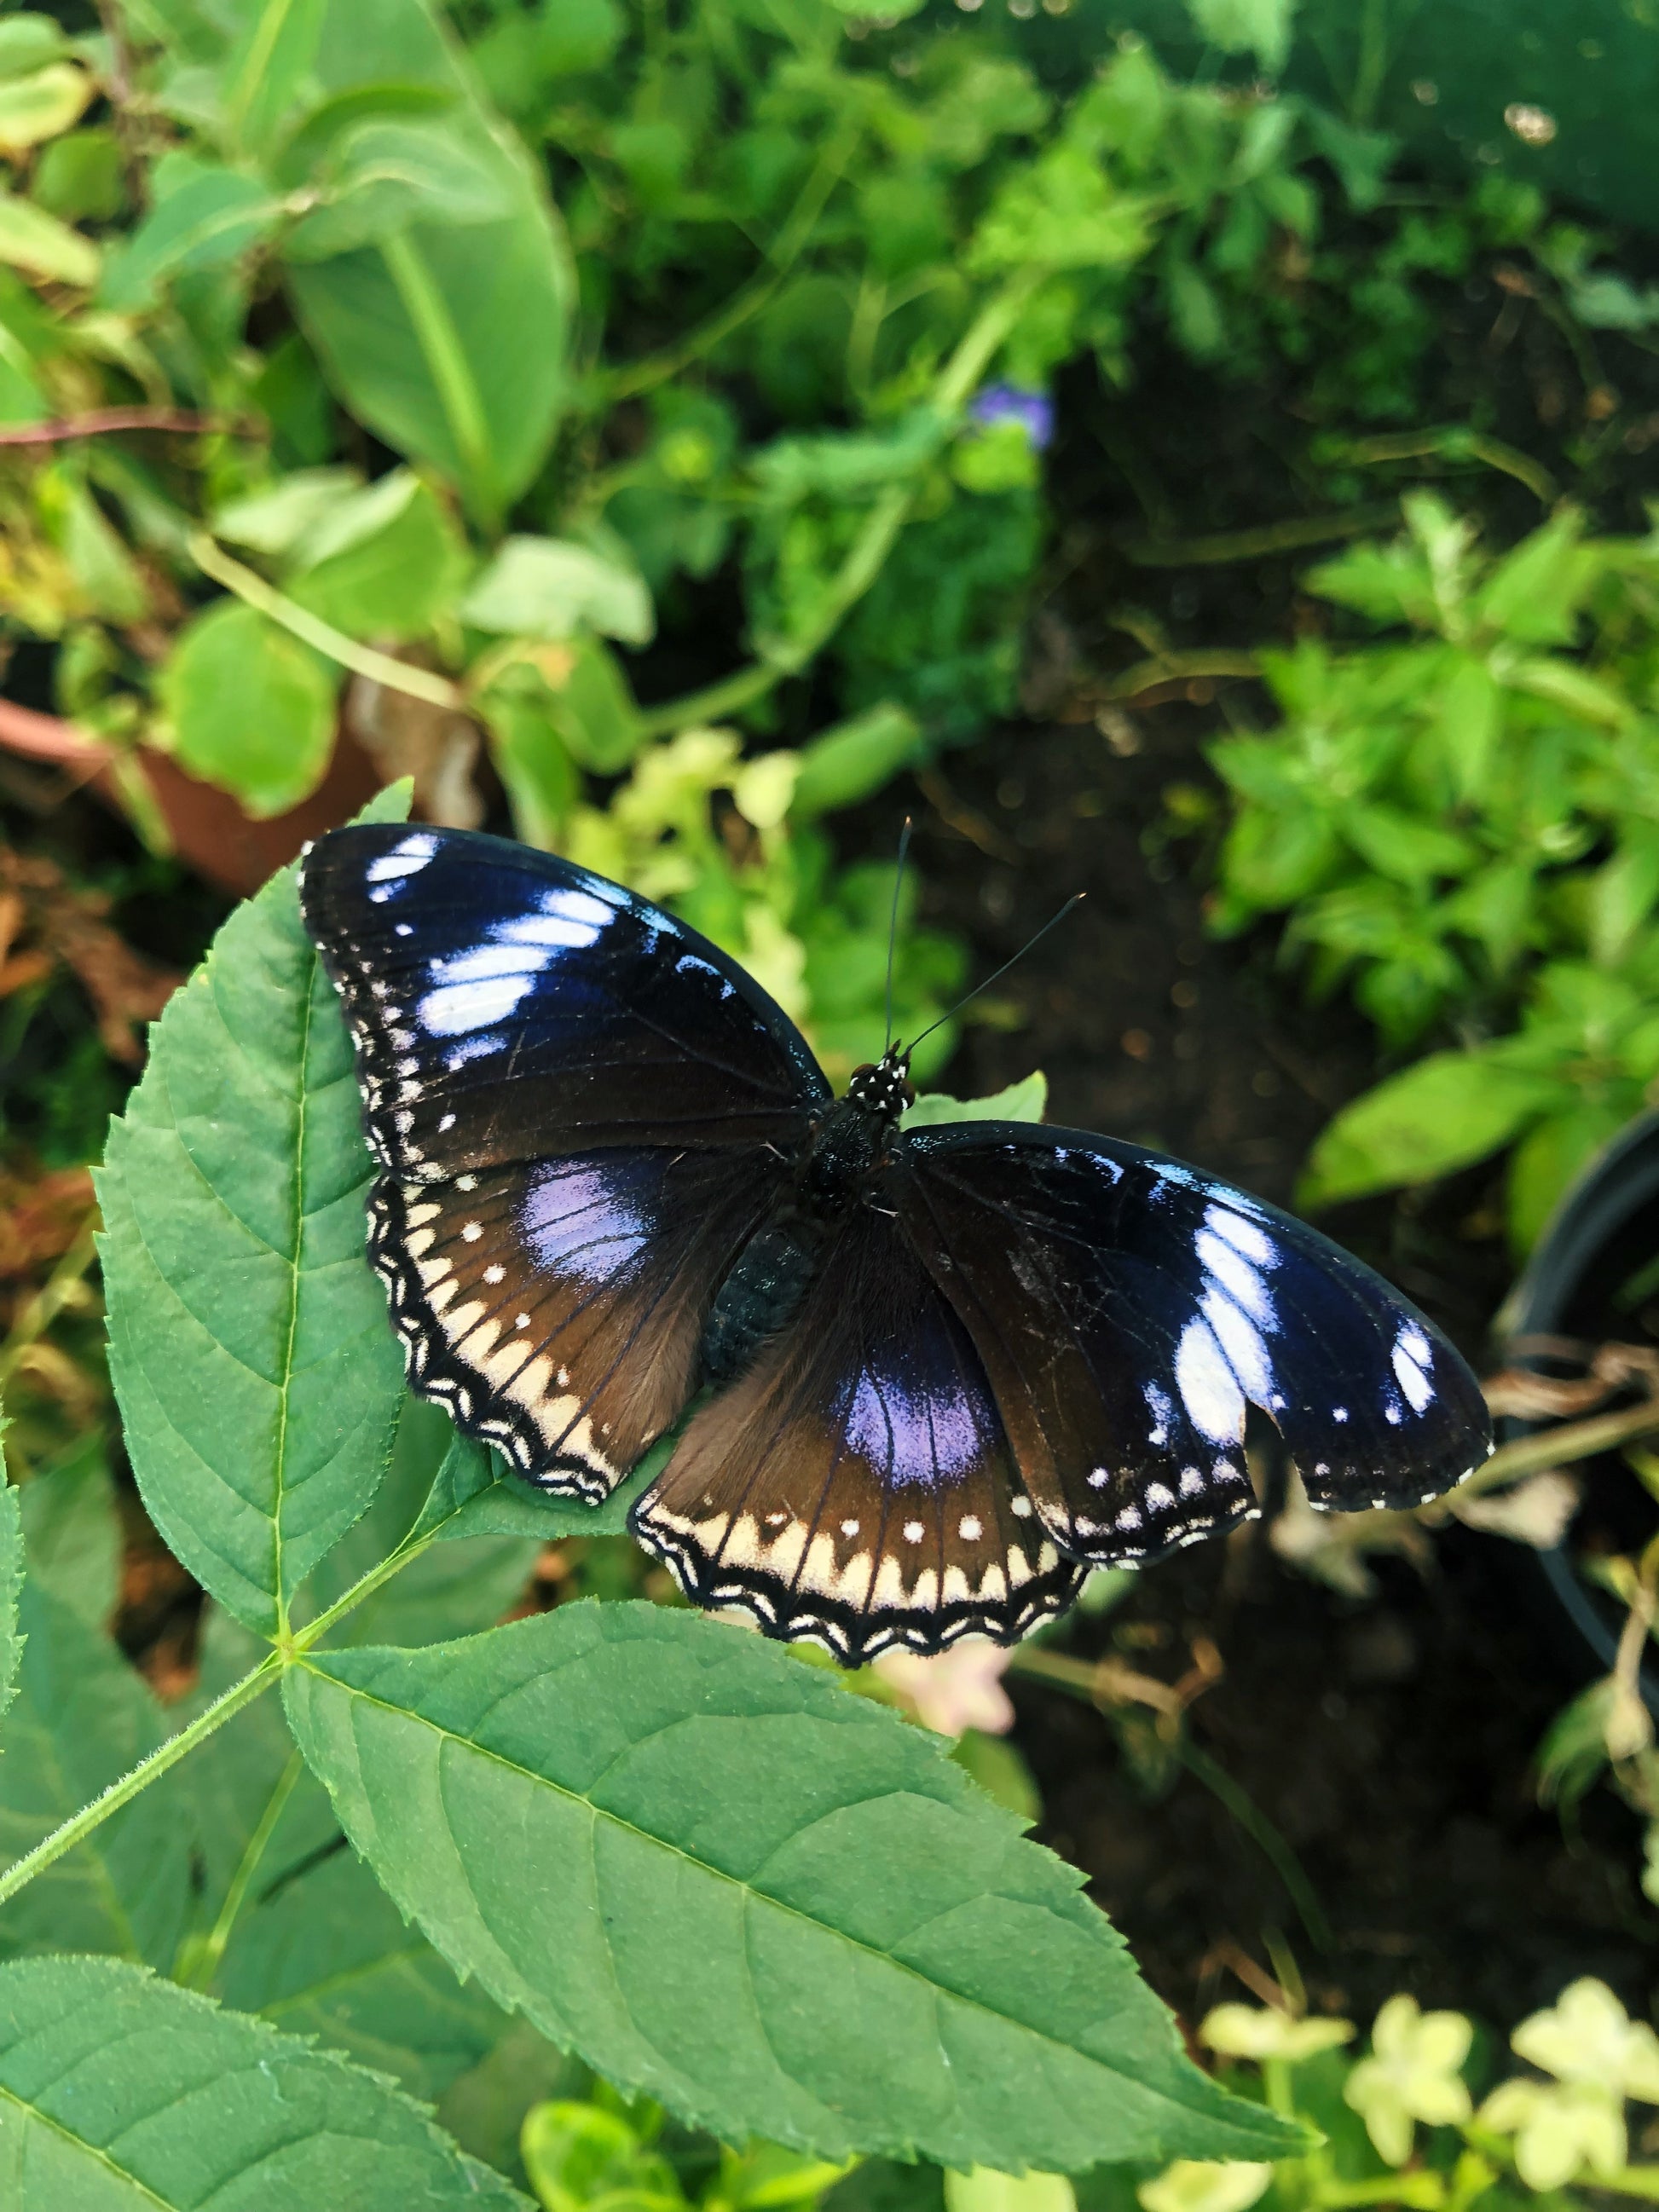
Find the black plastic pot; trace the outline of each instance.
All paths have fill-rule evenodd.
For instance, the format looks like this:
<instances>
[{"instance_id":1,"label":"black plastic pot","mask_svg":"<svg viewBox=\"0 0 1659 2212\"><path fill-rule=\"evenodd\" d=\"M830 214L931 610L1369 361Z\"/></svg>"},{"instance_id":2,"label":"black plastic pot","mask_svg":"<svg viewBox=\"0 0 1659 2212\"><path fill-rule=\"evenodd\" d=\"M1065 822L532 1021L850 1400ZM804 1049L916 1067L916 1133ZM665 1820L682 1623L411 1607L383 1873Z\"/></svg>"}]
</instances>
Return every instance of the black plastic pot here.
<instances>
[{"instance_id":1,"label":"black plastic pot","mask_svg":"<svg viewBox=\"0 0 1659 2212\"><path fill-rule=\"evenodd\" d=\"M1586 1342L1659 1340L1659 1283L1642 1298L1620 1304L1620 1295L1659 1255L1659 1112L1636 1120L1596 1158L1563 1200L1504 1307L1503 1326L1512 1364L1551 1372L1549 1358L1528 1347L1527 1340L1555 1335ZM1621 1552L1636 1548L1659 1527L1659 1510L1617 1453L1607 1453L1577 1469L1586 1486L1581 1511L1561 1547L1529 1555L1544 1597L1568 1642L1601 1674L1612 1666L1624 1615L1615 1601L1587 1579L1576 1563L1587 1541L1608 1540ZM1659 1714L1659 1668L1650 1662L1643 1670L1642 1688L1650 1707ZM1500 1425L1504 1439L1532 1434L1548 1424L1512 1418Z\"/></svg>"}]
</instances>

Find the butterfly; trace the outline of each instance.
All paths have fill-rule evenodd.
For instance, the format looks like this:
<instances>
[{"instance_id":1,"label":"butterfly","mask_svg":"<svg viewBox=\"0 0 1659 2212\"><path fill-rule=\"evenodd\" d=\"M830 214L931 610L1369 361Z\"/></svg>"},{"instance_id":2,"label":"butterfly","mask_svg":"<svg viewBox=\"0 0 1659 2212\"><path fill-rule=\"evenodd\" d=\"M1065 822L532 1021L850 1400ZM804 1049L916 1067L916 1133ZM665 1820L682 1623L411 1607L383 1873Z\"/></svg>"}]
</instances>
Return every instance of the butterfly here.
<instances>
[{"instance_id":1,"label":"butterfly","mask_svg":"<svg viewBox=\"0 0 1659 2212\"><path fill-rule=\"evenodd\" d=\"M1317 1507L1415 1505L1455 1485L1492 1449L1480 1387L1449 1341L1377 1276L1303 1224L1171 1158L1085 1131L994 1121L905 1129L909 1056L896 1043L836 1097L800 1031L742 966L671 913L566 860L480 833L361 824L322 837L302 862L301 905L353 1035L368 1139L380 1170L369 1198L369 1258L385 1281L412 1384L543 1489L598 1502L694 1407L663 1468L631 1507L630 1528L699 1607L745 1611L770 1636L817 1640L849 1667L895 1646L933 1654L969 1633L1008 1644L1072 1601L1091 1568L1143 1562L1257 1515L1243 1445L1249 1407L1274 1422Z\"/></svg>"}]
</instances>

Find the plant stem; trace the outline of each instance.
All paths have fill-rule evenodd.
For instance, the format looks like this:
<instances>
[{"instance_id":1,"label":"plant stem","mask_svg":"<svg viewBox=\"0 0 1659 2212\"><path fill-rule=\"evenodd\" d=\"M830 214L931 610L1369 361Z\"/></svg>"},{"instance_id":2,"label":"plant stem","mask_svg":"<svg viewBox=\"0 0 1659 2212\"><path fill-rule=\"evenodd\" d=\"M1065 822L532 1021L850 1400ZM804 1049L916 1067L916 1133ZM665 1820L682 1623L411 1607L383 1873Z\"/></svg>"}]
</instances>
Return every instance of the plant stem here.
<instances>
[{"instance_id":1,"label":"plant stem","mask_svg":"<svg viewBox=\"0 0 1659 2212\"><path fill-rule=\"evenodd\" d=\"M641 711L638 724L646 737L665 735L689 726L739 712L813 660L852 607L875 580L915 503L920 487L909 483L891 487L875 501L808 623L791 637L779 641L756 662L703 690ZM1018 271L981 309L939 374L929 403L947 419L957 414L979 384L986 368L1012 329L1044 272L1036 268Z\"/></svg>"},{"instance_id":2,"label":"plant stem","mask_svg":"<svg viewBox=\"0 0 1659 2212\"><path fill-rule=\"evenodd\" d=\"M208 1706L197 1718L56 1829L0 1875L0 1905L3 1904L86 1837L279 1679L285 1664L284 1655L274 1650L249 1674Z\"/></svg>"},{"instance_id":3,"label":"plant stem","mask_svg":"<svg viewBox=\"0 0 1659 2212\"><path fill-rule=\"evenodd\" d=\"M1659 1401L1650 1400L1643 1404L1558 1425L1513 1441L1500 1447L1458 1487L1457 1498L1478 1494L1532 1474L1579 1462L1659 1429Z\"/></svg>"},{"instance_id":4,"label":"plant stem","mask_svg":"<svg viewBox=\"0 0 1659 2212\"><path fill-rule=\"evenodd\" d=\"M179 434L228 434L253 437L260 434L259 426L248 421L159 407L131 406L103 409L73 416L37 422L0 426L0 447L56 444L125 431L143 430Z\"/></svg>"},{"instance_id":5,"label":"plant stem","mask_svg":"<svg viewBox=\"0 0 1659 2212\"><path fill-rule=\"evenodd\" d=\"M1613 2172L1594 2175L1594 2185L1597 2189L1610 2191L1659 2202L1659 2165L1620 2167Z\"/></svg>"},{"instance_id":6,"label":"plant stem","mask_svg":"<svg viewBox=\"0 0 1659 2212\"><path fill-rule=\"evenodd\" d=\"M191 532L186 544L191 557L202 572L325 657L381 686L441 708L465 712L465 698L459 687L447 677L414 666L356 641L294 603L253 571L228 556L207 532Z\"/></svg>"},{"instance_id":7,"label":"plant stem","mask_svg":"<svg viewBox=\"0 0 1659 2212\"><path fill-rule=\"evenodd\" d=\"M431 1546L454 1512L406 1540L314 1620L273 1649L249 1673L125 1775L46 1836L34 1848L0 1874L1 1906L222 1726L272 1686L338 1621Z\"/></svg>"},{"instance_id":8,"label":"plant stem","mask_svg":"<svg viewBox=\"0 0 1659 2212\"><path fill-rule=\"evenodd\" d=\"M192 1986L205 1990L214 1978L255 1875L283 1813L303 1769L303 1758L296 1747L285 1765L248 1842L226 1894L216 1923L192 1961L189 1979Z\"/></svg>"}]
</instances>

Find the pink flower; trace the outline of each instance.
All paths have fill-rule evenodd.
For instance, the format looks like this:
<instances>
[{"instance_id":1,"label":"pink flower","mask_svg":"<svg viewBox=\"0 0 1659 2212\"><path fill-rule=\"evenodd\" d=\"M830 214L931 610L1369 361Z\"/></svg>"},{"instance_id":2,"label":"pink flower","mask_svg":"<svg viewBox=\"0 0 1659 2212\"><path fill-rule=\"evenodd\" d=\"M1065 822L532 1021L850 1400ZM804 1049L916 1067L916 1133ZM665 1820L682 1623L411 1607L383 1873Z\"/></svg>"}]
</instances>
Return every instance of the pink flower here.
<instances>
[{"instance_id":1,"label":"pink flower","mask_svg":"<svg viewBox=\"0 0 1659 2212\"><path fill-rule=\"evenodd\" d=\"M1014 1723L1014 1710L1000 1680L1011 1656L1008 1650L974 1638L957 1644L938 1657L924 1657L898 1650L883 1654L875 1662L876 1670L924 1725L954 1739L970 1728L991 1734L1006 1734Z\"/></svg>"}]
</instances>

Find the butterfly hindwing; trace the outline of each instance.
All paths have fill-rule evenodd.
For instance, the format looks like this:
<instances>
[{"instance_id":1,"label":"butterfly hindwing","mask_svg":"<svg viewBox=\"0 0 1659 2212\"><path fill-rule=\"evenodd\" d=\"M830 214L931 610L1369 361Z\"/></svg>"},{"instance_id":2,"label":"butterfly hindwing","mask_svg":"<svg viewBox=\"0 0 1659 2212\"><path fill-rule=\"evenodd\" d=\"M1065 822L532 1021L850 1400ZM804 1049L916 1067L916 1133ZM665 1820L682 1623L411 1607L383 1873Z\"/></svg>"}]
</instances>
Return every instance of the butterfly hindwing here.
<instances>
[{"instance_id":1,"label":"butterfly hindwing","mask_svg":"<svg viewBox=\"0 0 1659 2212\"><path fill-rule=\"evenodd\" d=\"M699 1341L708 1306L738 1253L779 1200L781 1174L774 1164L719 1152L612 1147L422 1184L381 1177L371 1198L370 1259L386 1281L413 1387L447 1406L462 1429L504 1449L522 1475L549 1489L602 1499L679 1413L696 1386Z\"/></svg>"},{"instance_id":2,"label":"butterfly hindwing","mask_svg":"<svg viewBox=\"0 0 1659 2212\"><path fill-rule=\"evenodd\" d=\"M890 1215L857 1207L831 1237L801 1310L738 1382L695 1416L663 1474L632 1510L634 1533L667 1561L694 1603L746 1610L769 1635L821 1641L846 1665L860 1665L889 1647L935 1653L969 1632L1007 1644L1072 1601L1086 1571L1058 1553L1021 1485L986 1376L966 1333Z\"/></svg>"},{"instance_id":3,"label":"butterfly hindwing","mask_svg":"<svg viewBox=\"0 0 1659 2212\"><path fill-rule=\"evenodd\" d=\"M1052 1535L1073 1555L1101 1564L1132 1562L1216 1532L1256 1512L1243 1452L1246 1407L1255 1404L1276 1423L1316 1506L1413 1505L1453 1486L1490 1451L1490 1425L1475 1379L1448 1341L1379 1278L1304 1224L1174 1161L1091 1134L1015 1124L966 1124L901 1135L888 1179L890 1196L931 1274L946 1292L984 1361L1025 1483Z\"/></svg>"},{"instance_id":4,"label":"butterfly hindwing","mask_svg":"<svg viewBox=\"0 0 1659 2212\"><path fill-rule=\"evenodd\" d=\"M305 858L300 887L305 921L341 994L356 1048L369 1141L382 1165L405 1182L418 1182L609 1144L791 1148L830 1091L805 1042L781 1010L735 962L678 919L617 885L550 854L472 831L361 823L321 838Z\"/></svg>"}]
</instances>

